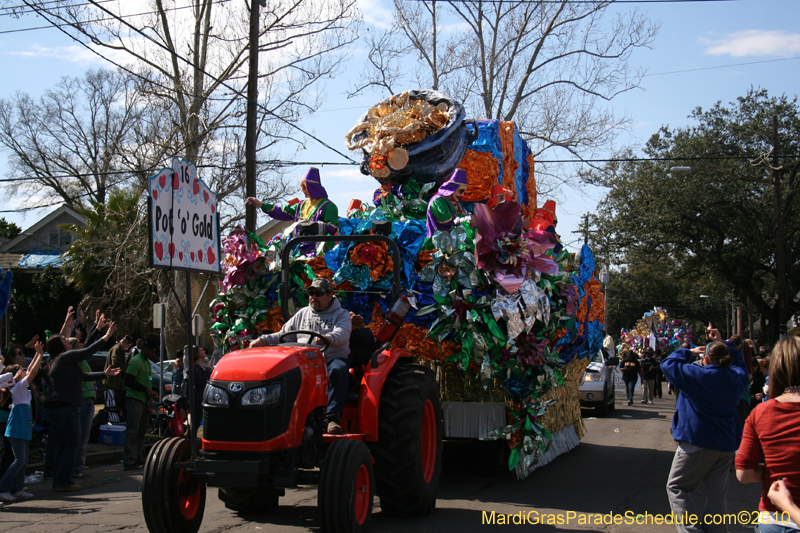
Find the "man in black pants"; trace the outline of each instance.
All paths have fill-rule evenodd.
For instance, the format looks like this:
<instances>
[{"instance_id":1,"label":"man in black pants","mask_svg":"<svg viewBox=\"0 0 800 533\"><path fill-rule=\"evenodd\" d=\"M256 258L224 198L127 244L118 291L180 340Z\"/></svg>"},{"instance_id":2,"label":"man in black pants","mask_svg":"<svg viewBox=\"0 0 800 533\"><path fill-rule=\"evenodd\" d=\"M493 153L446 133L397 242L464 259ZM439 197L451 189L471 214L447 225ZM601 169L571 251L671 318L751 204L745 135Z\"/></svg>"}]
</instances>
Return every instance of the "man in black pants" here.
<instances>
[{"instance_id":1,"label":"man in black pants","mask_svg":"<svg viewBox=\"0 0 800 533\"><path fill-rule=\"evenodd\" d=\"M142 468L145 462L144 447L144 442L149 420L149 414L148 401L159 397L152 389L152 374L148 360L155 360L155 352L159 347L159 340L157 336L147 337L141 352L132 357L128 365L125 376L127 421L123 459L124 470L134 470Z\"/></svg>"}]
</instances>

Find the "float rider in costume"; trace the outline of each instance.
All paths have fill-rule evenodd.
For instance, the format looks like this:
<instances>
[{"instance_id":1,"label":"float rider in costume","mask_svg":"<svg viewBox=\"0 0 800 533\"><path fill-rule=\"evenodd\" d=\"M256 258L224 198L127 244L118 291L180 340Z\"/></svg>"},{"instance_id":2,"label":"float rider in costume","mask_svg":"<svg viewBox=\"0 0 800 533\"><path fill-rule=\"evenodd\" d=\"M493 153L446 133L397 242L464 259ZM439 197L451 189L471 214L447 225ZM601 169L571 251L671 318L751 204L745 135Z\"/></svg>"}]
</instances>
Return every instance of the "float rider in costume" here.
<instances>
[{"instance_id":1,"label":"float rider in costume","mask_svg":"<svg viewBox=\"0 0 800 533\"><path fill-rule=\"evenodd\" d=\"M306 198L301 202L280 207L270 203L261 201L253 197L248 197L245 205L252 205L260 209L272 218L277 220L299 222L303 221L322 222L326 224L324 234L333 235L337 233L339 221L338 210L337 206L328 199L328 195L325 189L321 184L319 170L313 167L308 170L304 179L300 182L301 188ZM307 253L314 250L314 243L307 243L300 247L302 253Z\"/></svg>"},{"instance_id":2,"label":"float rider in costume","mask_svg":"<svg viewBox=\"0 0 800 533\"><path fill-rule=\"evenodd\" d=\"M454 226L460 218L470 216L460 203L467 189L467 175L464 170L456 169L447 181L440 186L438 192L432 198L428 205L426 220L428 239L437 231L448 230Z\"/></svg>"}]
</instances>

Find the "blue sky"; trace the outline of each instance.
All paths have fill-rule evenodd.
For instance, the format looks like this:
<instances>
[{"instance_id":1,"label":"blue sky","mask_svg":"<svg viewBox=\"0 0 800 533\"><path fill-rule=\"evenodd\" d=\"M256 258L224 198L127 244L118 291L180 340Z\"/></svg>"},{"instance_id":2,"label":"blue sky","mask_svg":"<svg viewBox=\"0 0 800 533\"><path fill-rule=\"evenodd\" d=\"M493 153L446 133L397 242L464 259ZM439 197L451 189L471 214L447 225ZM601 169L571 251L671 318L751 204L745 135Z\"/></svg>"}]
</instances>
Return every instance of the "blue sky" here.
<instances>
[{"instance_id":1,"label":"blue sky","mask_svg":"<svg viewBox=\"0 0 800 533\"><path fill-rule=\"evenodd\" d=\"M796 95L800 86L800 3L796 0L736 0L730 1L621 3L611 7L623 13L635 8L646 13L662 26L652 48L635 51L631 62L648 70L640 89L621 95L608 104L615 113L629 115L635 124L631 131L620 136L619 143L640 147L662 125L681 127L691 123L687 117L695 107L709 108L717 101L730 102L753 86L766 88L772 96L780 94ZM4 73L0 78L0 97L7 98L19 90L35 96L56 83L61 76L80 76L86 69L104 66L101 60L54 28L16 33L1 33L9 30L48 25L44 20L28 16L18 19L0 15L0 58ZM344 150L343 136L365 110L383 96L375 93L348 100L343 94L352 74L361 70L357 52L348 68L326 87L327 100L320 112L303 122L302 126L339 150ZM342 212L351 198L369 199L376 183L353 169L325 166L322 170L323 182ZM559 203L559 232L566 244L575 241L581 214L593 211L603 190L566 190ZM387 0L360 0L366 22L379 24L386 19ZM309 140L307 151L299 155L303 160L341 161L339 156ZM47 212L38 209L27 214L7 213L2 215L24 228L33 224ZM5 174L6 154L0 152L0 173ZM4 209L14 209L16 202L6 202ZM298 169L296 179L300 179L305 169Z\"/></svg>"}]
</instances>

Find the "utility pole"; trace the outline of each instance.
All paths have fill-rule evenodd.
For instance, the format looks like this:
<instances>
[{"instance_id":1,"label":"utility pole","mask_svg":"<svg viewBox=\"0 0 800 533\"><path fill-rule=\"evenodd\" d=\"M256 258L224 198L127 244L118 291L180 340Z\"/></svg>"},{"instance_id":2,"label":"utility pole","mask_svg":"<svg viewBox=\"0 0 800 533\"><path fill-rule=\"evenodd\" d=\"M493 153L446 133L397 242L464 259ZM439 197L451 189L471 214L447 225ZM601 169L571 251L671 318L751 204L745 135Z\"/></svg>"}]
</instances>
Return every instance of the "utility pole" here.
<instances>
[{"instance_id":1,"label":"utility pole","mask_svg":"<svg viewBox=\"0 0 800 533\"><path fill-rule=\"evenodd\" d=\"M588 244L589 228L589 214L587 213L583 215L582 230L577 231L573 231L572 233L583 234L584 240L584 244Z\"/></svg>"},{"instance_id":2,"label":"utility pole","mask_svg":"<svg viewBox=\"0 0 800 533\"><path fill-rule=\"evenodd\" d=\"M777 310L779 326L778 331L780 339L785 337L787 332L786 325L787 320L786 313L786 283L785 278L786 272L783 227L781 208L781 183L778 156L779 149L777 131L777 116L773 115L771 124L772 130L772 166L774 190L775 214L776 265L777 283Z\"/></svg>"},{"instance_id":3,"label":"utility pole","mask_svg":"<svg viewBox=\"0 0 800 533\"><path fill-rule=\"evenodd\" d=\"M256 150L258 129L257 127L258 69L259 5L266 5L265 0L251 0L250 4L249 51L249 68L247 96L246 135L245 158L245 191L246 197L256 197ZM245 228L249 231L254 232L256 228L256 207L247 205L245 216Z\"/></svg>"}]
</instances>

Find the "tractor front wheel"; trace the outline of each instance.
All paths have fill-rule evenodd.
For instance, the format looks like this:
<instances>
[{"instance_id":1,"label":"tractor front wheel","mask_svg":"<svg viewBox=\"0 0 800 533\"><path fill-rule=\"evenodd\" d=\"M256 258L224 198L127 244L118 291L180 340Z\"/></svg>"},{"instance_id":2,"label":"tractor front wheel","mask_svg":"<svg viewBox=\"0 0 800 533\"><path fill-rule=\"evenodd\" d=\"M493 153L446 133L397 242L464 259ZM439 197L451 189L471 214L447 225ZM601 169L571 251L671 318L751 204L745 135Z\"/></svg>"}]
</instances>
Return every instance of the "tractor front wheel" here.
<instances>
[{"instance_id":1,"label":"tractor front wheel","mask_svg":"<svg viewBox=\"0 0 800 533\"><path fill-rule=\"evenodd\" d=\"M318 493L318 501L323 533L362 533L366 531L371 517L375 482L369 448L361 441L347 439L333 442L327 450L321 471Z\"/></svg>"},{"instance_id":2,"label":"tractor front wheel","mask_svg":"<svg viewBox=\"0 0 800 533\"><path fill-rule=\"evenodd\" d=\"M375 474L382 511L398 516L426 515L435 507L441 471L443 422L438 385L431 370L421 365L400 365L391 370L381 392L379 415L378 442L371 447L375 460Z\"/></svg>"},{"instance_id":3,"label":"tractor front wheel","mask_svg":"<svg viewBox=\"0 0 800 533\"><path fill-rule=\"evenodd\" d=\"M206 485L192 479L191 473L177 465L191 458L191 450L189 441L182 438L170 438L159 441L150 452L145 465L142 484L142 498L143 512L148 530L152 533L197 533L202 521L206 497Z\"/></svg>"}]
</instances>

